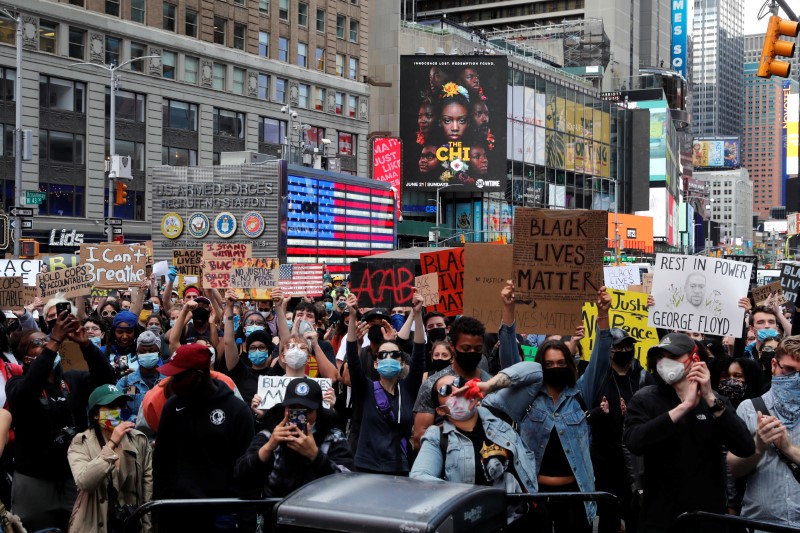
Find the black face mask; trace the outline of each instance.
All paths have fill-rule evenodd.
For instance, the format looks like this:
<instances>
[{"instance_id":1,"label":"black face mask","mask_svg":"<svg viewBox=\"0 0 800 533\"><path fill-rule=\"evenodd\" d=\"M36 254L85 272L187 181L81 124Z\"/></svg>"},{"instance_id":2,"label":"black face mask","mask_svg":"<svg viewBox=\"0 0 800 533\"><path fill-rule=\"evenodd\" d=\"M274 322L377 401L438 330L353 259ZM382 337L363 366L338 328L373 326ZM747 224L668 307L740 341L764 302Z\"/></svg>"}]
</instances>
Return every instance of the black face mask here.
<instances>
[{"instance_id":1,"label":"black face mask","mask_svg":"<svg viewBox=\"0 0 800 533\"><path fill-rule=\"evenodd\" d=\"M52 331L56 323L56 319L51 319L53 320L47 320L46 323L49 330Z\"/></svg>"},{"instance_id":2,"label":"black face mask","mask_svg":"<svg viewBox=\"0 0 800 533\"><path fill-rule=\"evenodd\" d=\"M206 323L210 316L210 311L207 309L199 307L192 311L192 318L195 323Z\"/></svg>"},{"instance_id":3,"label":"black face mask","mask_svg":"<svg viewBox=\"0 0 800 533\"><path fill-rule=\"evenodd\" d=\"M769 369L771 360L775 357L775 353L774 349L770 348L763 348L759 355L759 359L762 365L765 369Z\"/></svg>"},{"instance_id":4,"label":"black face mask","mask_svg":"<svg viewBox=\"0 0 800 533\"><path fill-rule=\"evenodd\" d=\"M482 357L482 352L462 352L456 350L456 354L455 359L460 368L467 372L471 372L475 370L480 362Z\"/></svg>"},{"instance_id":5,"label":"black face mask","mask_svg":"<svg viewBox=\"0 0 800 533\"><path fill-rule=\"evenodd\" d=\"M575 384L575 377L572 370L567 367L561 368L555 367L557 368L547 368L543 369L543 379L544 383L558 389L562 389Z\"/></svg>"},{"instance_id":6,"label":"black face mask","mask_svg":"<svg viewBox=\"0 0 800 533\"><path fill-rule=\"evenodd\" d=\"M616 365L621 366L626 366L631 363L633 359L636 351L632 349L627 351L612 352L612 360Z\"/></svg>"},{"instance_id":7,"label":"black face mask","mask_svg":"<svg viewBox=\"0 0 800 533\"><path fill-rule=\"evenodd\" d=\"M368 338L371 343L376 344L380 344L384 342L384 338L383 333L382 326L378 324L370 326L368 333Z\"/></svg>"},{"instance_id":8,"label":"black face mask","mask_svg":"<svg viewBox=\"0 0 800 533\"><path fill-rule=\"evenodd\" d=\"M430 370L433 372L438 372L450 366L451 362L450 360L440 359L431 359Z\"/></svg>"},{"instance_id":9,"label":"black face mask","mask_svg":"<svg viewBox=\"0 0 800 533\"><path fill-rule=\"evenodd\" d=\"M436 328L426 331L428 340L431 343L439 341L444 341L446 338L446 328Z\"/></svg>"}]
</instances>

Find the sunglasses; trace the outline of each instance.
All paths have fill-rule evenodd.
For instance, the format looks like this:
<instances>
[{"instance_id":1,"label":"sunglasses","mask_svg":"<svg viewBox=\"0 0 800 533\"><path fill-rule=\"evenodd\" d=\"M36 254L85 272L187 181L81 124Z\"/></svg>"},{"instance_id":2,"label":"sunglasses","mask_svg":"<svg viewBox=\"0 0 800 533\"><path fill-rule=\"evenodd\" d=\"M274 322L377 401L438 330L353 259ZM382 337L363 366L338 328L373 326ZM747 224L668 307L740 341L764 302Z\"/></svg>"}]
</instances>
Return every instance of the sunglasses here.
<instances>
[{"instance_id":1,"label":"sunglasses","mask_svg":"<svg viewBox=\"0 0 800 533\"><path fill-rule=\"evenodd\" d=\"M118 313L114 310L110 311L104 311L101 313L102 317L107 318L111 317L115 317L117 314Z\"/></svg>"},{"instance_id":2,"label":"sunglasses","mask_svg":"<svg viewBox=\"0 0 800 533\"><path fill-rule=\"evenodd\" d=\"M49 340L50 340L49 337L42 337L44 338L39 338L31 340L29 344L29 346L41 347L42 346L46 345Z\"/></svg>"},{"instance_id":3,"label":"sunglasses","mask_svg":"<svg viewBox=\"0 0 800 533\"><path fill-rule=\"evenodd\" d=\"M399 360L403 360L405 353L399 350L393 350L391 351L384 351L378 352L378 359L381 360L391 357L391 358Z\"/></svg>"},{"instance_id":4,"label":"sunglasses","mask_svg":"<svg viewBox=\"0 0 800 533\"><path fill-rule=\"evenodd\" d=\"M446 397L452 394L456 390L462 387L466 384L466 380L458 375L451 384L444 385L436 390L440 397Z\"/></svg>"}]
</instances>

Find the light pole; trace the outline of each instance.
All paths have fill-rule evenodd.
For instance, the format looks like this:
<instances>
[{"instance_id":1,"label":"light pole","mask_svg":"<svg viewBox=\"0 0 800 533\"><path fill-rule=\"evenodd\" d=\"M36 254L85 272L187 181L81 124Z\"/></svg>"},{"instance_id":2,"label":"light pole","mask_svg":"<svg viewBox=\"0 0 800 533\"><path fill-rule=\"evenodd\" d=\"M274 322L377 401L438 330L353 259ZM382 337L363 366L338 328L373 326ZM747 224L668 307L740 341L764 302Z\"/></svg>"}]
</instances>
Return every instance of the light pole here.
<instances>
[{"instance_id":1,"label":"light pole","mask_svg":"<svg viewBox=\"0 0 800 533\"><path fill-rule=\"evenodd\" d=\"M116 102L116 92L118 89L120 79L117 75L118 70L136 61L153 58L160 58L160 55L151 55L134 58L124 62L116 66L112 63L108 65L103 65L98 63L84 62L80 62L69 65L70 68L85 65L101 68L109 72L110 78L110 109L109 132L109 155L112 160L115 155L115 124ZM114 197L114 188L116 176L110 169L109 173L108 196L108 208L107 217L113 217ZM108 242L113 242L113 226L107 224L106 231Z\"/></svg>"},{"instance_id":2,"label":"light pole","mask_svg":"<svg viewBox=\"0 0 800 533\"><path fill-rule=\"evenodd\" d=\"M0 12L16 23L15 39L16 49L15 107L15 187L14 192L15 206L22 206L22 167L23 145L22 116L22 30L22 20L21 15L13 16L7 9L2 9ZM22 219L17 215L14 219L14 246L13 250L14 256L18 258L20 254L20 247Z\"/></svg>"},{"instance_id":3,"label":"light pole","mask_svg":"<svg viewBox=\"0 0 800 533\"><path fill-rule=\"evenodd\" d=\"M296 112L292 110L291 105L287 104L281 108L281 112L287 114L288 118L287 129L284 136L284 142L286 153L286 159L288 163L292 164L292 153L290 141L292 133L293 121L298 116Z\"/></svg>"}]
</instances>

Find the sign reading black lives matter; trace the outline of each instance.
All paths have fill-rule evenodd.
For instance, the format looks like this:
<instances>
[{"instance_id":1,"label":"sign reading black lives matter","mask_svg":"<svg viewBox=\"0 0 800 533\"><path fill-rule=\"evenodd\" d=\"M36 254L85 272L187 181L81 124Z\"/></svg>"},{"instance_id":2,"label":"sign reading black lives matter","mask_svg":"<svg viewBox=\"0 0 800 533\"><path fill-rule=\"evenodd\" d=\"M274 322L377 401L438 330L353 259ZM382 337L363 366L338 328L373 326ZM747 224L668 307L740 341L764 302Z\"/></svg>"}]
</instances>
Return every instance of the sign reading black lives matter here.
<instances>
[{"instance_id":1,"label":"sign reading black lives matter","mask_svg":"<svg viewBox=\"0 0 800 533\"><path fill-rule=\"evenodd\" d=\"M752 268L752 263L722 259L672 254L657 254L653 274L652 294L655 300L655 306L650 308L648 325L653 327L722 336L741 337L744 311L739 305L739 299L747 296Z\"/></svg>"},{"instance_id":2,"label":"sign reading black lives matter","mask_svg":"<svg viewBox=\"0 0 800 533\"><path fill-rule=\"evenodd\" d=\"M406 190L433 190L447 185L460 184L459 191L505 192L506 174L507 58L503 56L420 56L401 56L401 97L400 136L403 141L403 181Z\"/></svg>"},{"instance_id":3,"label":"sign reading black lives matter","mask_svg":"<svg viewBox=\"0 0 800 533\"><path fill-rule=\"evenodd\" d=\"M258 258L276 258L279 254L280 161L256 165L196 167L159 166L154 168L148 178L152 182L153 200L152 229L153 249L156 261L173 259L173 249L203 249L203 244L216 243L240 243L252 245L252 256Z\"/></svg>"}]
</instances>

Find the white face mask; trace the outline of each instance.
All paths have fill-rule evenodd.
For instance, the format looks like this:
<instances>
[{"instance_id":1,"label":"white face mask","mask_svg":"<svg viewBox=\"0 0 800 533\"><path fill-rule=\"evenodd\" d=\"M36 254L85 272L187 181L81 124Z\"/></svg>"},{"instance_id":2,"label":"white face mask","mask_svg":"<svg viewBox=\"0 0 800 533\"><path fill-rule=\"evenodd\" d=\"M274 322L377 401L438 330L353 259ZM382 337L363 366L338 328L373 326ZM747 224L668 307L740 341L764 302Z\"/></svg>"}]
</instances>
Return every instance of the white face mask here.
<instances>
[{"instance_id":1,"label":"white face mask","mask_svg":"<svg viewBox=\"0 0 800 533\"><path fill-rule=\"evenodd\" d=\"M473 406L470 410L470 405L472 401L467 399L462 396L449 396L445 402L445 405L449 408L450 414L449 413L450 418L456 421L462 421L470 419L474 415L478 405Z\"/></svg>"},{"instance_id":2,"label":"white face mask","mask_svg":"<svg viewBox=\"0 0 800 533\"><path fill-rule=\"evenodd\" d=\"M686 369L683 363L674 360L667 357L664 357L657 362L657 372L659 375L667 384L671 385L680 381L684 376Z\"/></svg>"},{"instance_id":3,"label":"white face mask","mask_svg":"<svg viewBox=\"0 0 800 533\"><path fill-rule=\"evenodd\" d=\"M304 368L308 360L308 353L301 349L302 348L291 348L284 353L285 360L288 367L292 369L297 370Z\"/></svg>"}]
</instances>

